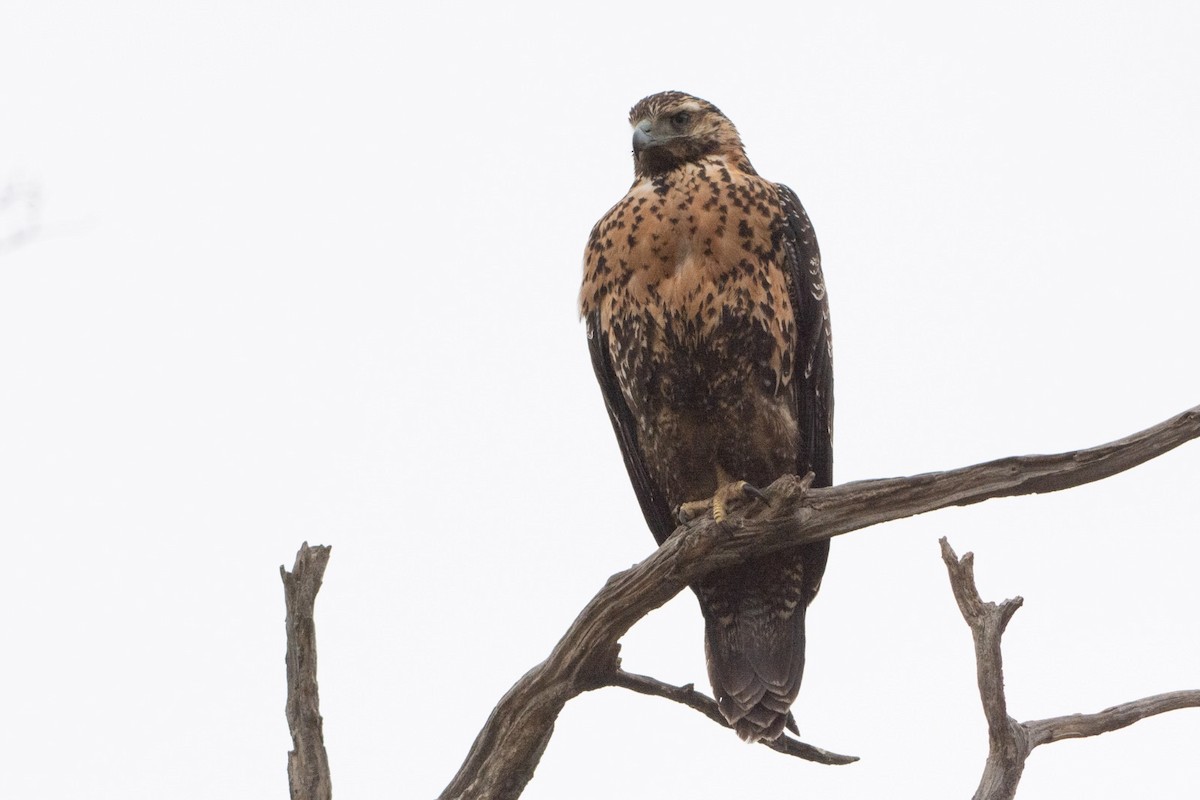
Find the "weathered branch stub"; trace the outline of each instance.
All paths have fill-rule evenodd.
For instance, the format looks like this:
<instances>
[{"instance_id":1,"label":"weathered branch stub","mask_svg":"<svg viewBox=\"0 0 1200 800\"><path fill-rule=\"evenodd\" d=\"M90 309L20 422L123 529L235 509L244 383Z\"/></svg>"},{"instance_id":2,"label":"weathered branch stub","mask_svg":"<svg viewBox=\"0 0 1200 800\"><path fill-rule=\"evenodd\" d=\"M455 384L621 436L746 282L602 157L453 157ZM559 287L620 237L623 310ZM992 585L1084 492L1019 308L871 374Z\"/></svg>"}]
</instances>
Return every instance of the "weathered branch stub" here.
<instances>
[{"instance_id":1,"label":"weathered branch stub","mask_svg":"<svg viewBox=\"0 0 1200 800\"><path fill-rule=\"evenodd\" d=\"M287 645L286 651L287 685L286 715L293 740L293 749L288 755L288 772L291 800L331 800L330 770L324 744L317 678L317 654L313 611L331 549L327 546L310 547L305 541L297 554L293 569L289 573L281 564L280 571L285 590Z\"/></svg>"}]
</instances>

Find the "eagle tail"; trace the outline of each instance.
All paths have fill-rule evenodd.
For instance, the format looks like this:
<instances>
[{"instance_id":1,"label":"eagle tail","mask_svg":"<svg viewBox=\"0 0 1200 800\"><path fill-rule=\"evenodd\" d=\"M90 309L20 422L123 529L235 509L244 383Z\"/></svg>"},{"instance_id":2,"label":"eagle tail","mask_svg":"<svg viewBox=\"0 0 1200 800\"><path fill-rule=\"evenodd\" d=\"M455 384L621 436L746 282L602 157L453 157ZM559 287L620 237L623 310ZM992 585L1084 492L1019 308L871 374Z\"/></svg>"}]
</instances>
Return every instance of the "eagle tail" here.
<instances>
[{"instance_id":1,"label":"eagle tail","mask_svg":"<svg viewBox=\"0 0 1200 800\"><path fill-rule=\"evenodd\" d=\"M784 625L772 625L755 611L736 615L730 624L710 623L706 627L706 649L709 676L722 714L743 741L775 740L784 732L790 707L797 696L804 666L804 610L798 609Z\"/></svg>"},{"instance_id":2,"label":"eagle tail","mask_svg":"<svg viewBox=\"0 0 1200 800\"><path fill-rule=\"evenodd\" d=\"M706 623L705 646L709 676L721 713L743 741L775 740L782 734L789 719L789 710L799 691L805 660L805 616L807 603L815 592L804 592L795 572L795 562L786 565L770 561L749 563L729 573L720 573L697 588ZM789 573L787 581L781 573Z\"/></svg>"}]
</instances>

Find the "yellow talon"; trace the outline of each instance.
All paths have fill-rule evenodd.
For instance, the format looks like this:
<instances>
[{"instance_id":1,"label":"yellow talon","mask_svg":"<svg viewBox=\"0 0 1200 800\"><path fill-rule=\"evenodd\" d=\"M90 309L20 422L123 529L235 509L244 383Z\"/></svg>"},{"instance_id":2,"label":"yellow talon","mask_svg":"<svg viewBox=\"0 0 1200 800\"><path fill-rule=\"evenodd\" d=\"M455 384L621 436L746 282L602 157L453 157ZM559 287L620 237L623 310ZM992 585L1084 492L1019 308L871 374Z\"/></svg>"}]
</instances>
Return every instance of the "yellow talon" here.
<instances>
[{"instance_id":1,"label":"yellow talon","mask_svg":"<svg viewBox=\"0 0 1200 800\"><path fill-rule=\"evenodd\" d=\"M727 518L730 510L730 505L737 501L743 501L754 498L767 502L766 498L760 490L743 480L722 483L712 497L708 499L685 502L675 509L676 518L682 523L689 522L710 511L715 522L722 522Z\"/></svg>"},{"instance_id":2,"label":"yellow talon","mask_svg":"<svg viewBox=\"0 0 1200 800\"><path fill-rule=\"evenodd\" d=\"M727 505L729 500L735 497L743 497L747 482L739 481L727 483L719 487L712 499L713 517L715 521L722 522L728 515Z\"/></svg>"}]
</instances>

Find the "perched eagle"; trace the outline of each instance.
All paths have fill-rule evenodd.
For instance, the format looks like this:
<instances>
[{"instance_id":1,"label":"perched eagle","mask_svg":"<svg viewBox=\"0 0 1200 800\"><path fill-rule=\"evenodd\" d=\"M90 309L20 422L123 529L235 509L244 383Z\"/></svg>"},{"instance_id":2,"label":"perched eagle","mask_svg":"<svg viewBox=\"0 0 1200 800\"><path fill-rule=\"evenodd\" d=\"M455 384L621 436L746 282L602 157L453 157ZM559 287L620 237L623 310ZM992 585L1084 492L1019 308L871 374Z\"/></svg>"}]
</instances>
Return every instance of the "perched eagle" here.
<instances>
[{"instance_id":1,"label":"perched eagle","mask_svg":"<svg viewBox=\"0 0 1200 800\"><path fill-rule=\"evenodd\" d=\"M593 363L626 466L649 527L660 545L683 519L709 510L720 521L729 504L746 499L781 475L815 473L817 486L831 485L832 370L829 314L816 239L806 212L791 188L762 179L750 164L735 126L713 104L680 92L664 92L642 99L631 110L635 180L627 195L594 226L587 245L580 302ZM782 733L800 685L804 662L806 608L818 591L828 554L828 541L800 547L711 574L693 585L705 620L708 673L722 713L744 740L774 739Z\"/></svg>"}]
</instances>

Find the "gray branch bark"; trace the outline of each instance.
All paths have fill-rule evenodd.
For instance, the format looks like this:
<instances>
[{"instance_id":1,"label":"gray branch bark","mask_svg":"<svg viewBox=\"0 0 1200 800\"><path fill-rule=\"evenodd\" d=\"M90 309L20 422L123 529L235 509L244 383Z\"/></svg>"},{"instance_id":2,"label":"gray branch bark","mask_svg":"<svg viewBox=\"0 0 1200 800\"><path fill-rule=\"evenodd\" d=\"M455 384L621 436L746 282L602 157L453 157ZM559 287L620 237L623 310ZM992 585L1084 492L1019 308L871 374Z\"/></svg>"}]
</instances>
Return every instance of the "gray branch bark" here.
<instances>
[{"instance_id":1,"label":"gray branch bark","mask_svg":"<svg viewBox=\"0 0 1200 800\"><path fill-rule=\"evenodd\" d=\"M583 692L617 683L619 639L637 621L705 573L792 546L828 538L882 523L952 506L970 505L992 498L1055 491L1106 478L1133 467L1200 436L1200 410L1200 405L1149 429L1100 447L1054 455L1012 457L951 471L900 478L863 481L811 490L810 479L785 475L765 490L770 504L755 504L735 512L720 524L705 516L681 527L645 561L611 577L597 595L584 608L545 661L530 670L498 701L458 772L440 796L444 800L507 800L518 797L531 777L552 734L555 720L567 701Z\"/></svg>"},{"instance_id":2,"label":"gray branch bark","mask_svg":"<svg viewBox=\"0 0 1200 800\"><path fill-rule=\"evenodd\" d=\"M305 541L297 554L293 569L290 573L281 565L280 570L285 592L287 641L286 650L287 686L286 715L293 741L293 750L288 753L288 773L291 800L331 800L330 770L323 740L322 719L319 711L314 606L331 550L328 546L309 547Z\"/></svg>"},{"instance_id":3,"label":"gray branch bark","mask_svg":"<svg viewBox=\"0 0 1200 800\"><path fill-rule=\"evenodd\" d=\"M1160 694L1115 706L1093 714L1076 714L1028 722L1024 723L1032 747L1065 739L1090 737L1120 729L1146 718L1171 711L1192 707L1200 707L1200 690L1186 690Z\"/></svg>"},{"instance_id":4,"label":"gray branch bark","mask_svg":"<svg viewBox=\"0 0 1200 800\"><path fill-rule=\"evenodd\" d=\"M630 673L618 668L605 685L623 688L646 695L660 697L680 703L700 712L714 722L726 728L731 728L721 713L715 700L695 690L692 683L681 687L665 683L651 677ZM773 741L762 741L761 744L780 753L819 763L833 765L844 765L858 761L857 757L833 753L784 735ZM793 723L789 728L795 730Z\"/></svg>"},{"instance_id":5,"label":"gray branch bark","mask_svg":"<svg viewBox=\"0 0 1200 800\"><path fill-rule=\"evenodd\" d=\"M1023 601L1019 596L998 604L981 601L974 581L972 552L959 559L943 537L940 544L953 592L961 612L971 630L975 648L978 685L988 727L989 751L981 780L972 800L1011 800L1015 795L1028 756L1037 746L1065 739L1093 736L1125 727L1150 716L1189 707L1200 707L1200 691L1179 691L1145 698L1110 708L1095 714L1079 714L1020 723L1008 715L1003 680L1001 638L1008 623Z\"/></svg>"}]
</instances>

